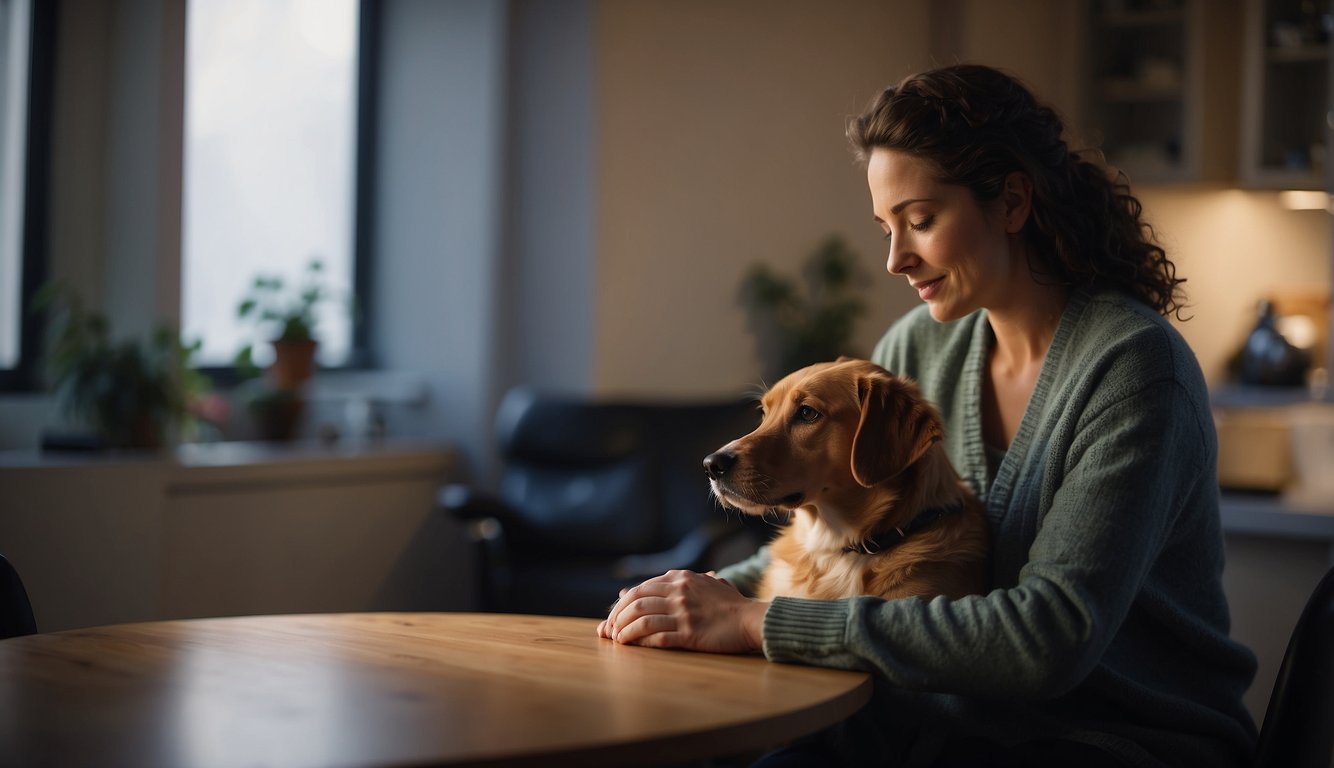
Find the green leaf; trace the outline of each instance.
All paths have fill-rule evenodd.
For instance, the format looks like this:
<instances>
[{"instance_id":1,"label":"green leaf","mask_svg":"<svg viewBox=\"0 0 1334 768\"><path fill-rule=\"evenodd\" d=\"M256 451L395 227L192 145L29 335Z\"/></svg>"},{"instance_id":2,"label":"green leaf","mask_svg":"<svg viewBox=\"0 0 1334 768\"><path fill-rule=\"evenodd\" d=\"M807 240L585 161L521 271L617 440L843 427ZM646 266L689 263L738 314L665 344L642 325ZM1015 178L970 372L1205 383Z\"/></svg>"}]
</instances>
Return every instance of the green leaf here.
<instances>
[{"instance_id":1,"label":"green leaf","mask_svg":"<svg viewBox=\"0 0 1334 768\"><path fill-rule=\"evenodd\" d=\"M259 375L259 370L253 359L253 346L246 343L236 355L234 359L234 365L237 369L239 374L244 378L252 378Z\"/></svg>"}]
</instances>

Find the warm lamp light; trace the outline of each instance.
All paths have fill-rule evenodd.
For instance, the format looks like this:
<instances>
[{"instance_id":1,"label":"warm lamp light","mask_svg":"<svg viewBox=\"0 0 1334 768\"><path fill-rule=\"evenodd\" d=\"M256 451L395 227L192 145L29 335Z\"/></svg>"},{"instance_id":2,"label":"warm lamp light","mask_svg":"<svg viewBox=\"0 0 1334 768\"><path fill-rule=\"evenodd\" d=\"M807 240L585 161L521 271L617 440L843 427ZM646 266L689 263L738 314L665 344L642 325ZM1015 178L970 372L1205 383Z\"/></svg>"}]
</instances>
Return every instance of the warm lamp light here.
<instances>
[{"instance_id":1,"label":"warm lamp light","mask_svg":"<svg viewBox=\"0 0 1334 768\"><path fill-rule=\"evenodd\" d=\"M1330 210L1331 196L1324 191L1310 190L1289 190L1279 192L1278 198L1280 205L1289 210Z\"/></svg>"}]
</instances>

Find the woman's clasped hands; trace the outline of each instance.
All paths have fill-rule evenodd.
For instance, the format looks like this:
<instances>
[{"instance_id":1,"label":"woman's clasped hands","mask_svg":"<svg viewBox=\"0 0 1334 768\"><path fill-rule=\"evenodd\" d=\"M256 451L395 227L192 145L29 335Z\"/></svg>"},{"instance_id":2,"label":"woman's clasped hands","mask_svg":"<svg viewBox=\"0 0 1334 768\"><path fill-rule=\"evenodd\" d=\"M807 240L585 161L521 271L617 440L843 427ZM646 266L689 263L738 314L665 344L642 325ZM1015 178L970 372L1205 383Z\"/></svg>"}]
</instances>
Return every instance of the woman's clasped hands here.
<instances>
[{"instance_id":1,"label":"woman's clasped hands","mask_svg":"<svg viewBox=\"0 0 1334 768\"><path fill-rule=\"evenodd\" d=\"M599 636L621 643L663 648L678 648L717 653L744 653L762 650L763 619L769 604L745 597L730 583L709 573L674 570L622 591L619 599L597 629Z\"/></svg>"}]
</instances>

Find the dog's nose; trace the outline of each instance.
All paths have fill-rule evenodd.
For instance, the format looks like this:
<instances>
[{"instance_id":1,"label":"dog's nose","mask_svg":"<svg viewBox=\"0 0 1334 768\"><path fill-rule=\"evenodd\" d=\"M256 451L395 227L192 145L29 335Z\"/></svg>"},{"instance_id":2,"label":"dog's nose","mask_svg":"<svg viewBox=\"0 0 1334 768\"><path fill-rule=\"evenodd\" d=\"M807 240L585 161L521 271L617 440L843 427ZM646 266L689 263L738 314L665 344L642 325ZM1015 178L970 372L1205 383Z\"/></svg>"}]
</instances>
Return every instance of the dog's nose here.
<instances>
[{"instance_id":1,"label":"dog's nose","mask_svg":"<svg viewBox=\"0 0 1334 768\"><path fill-rule=\"evenodd\" d=\"M719 479L729 471L734 465L736 461L736 455L728 452L720 451L709 455L704 459L703 464L706 473L713 479Z\"/></svg>"}]
</instances>

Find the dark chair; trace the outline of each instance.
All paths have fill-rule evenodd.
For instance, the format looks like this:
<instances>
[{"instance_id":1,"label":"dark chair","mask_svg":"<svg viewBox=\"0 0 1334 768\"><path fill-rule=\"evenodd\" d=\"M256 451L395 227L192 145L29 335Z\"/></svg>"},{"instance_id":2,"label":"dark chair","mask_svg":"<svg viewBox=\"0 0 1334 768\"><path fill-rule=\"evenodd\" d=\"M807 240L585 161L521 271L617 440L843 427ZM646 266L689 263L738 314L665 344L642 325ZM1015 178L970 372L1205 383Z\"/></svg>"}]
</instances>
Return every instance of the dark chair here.
<instances>
[{"instance_id":1,"label":"dark chair","mask_svg":"<svg viewBox=\"0 0 1334 768\"><path fill-rule=\"evenodd\" d=\"M1319 583L1298 620L1283 658L1265 715L1258 743L1255 766L1262 768L1330 768L1334 754L1334 567Z\"/></svg>"},{"instance_id":2,"label":"dark chair","mask_svg":"<svg viewBox=\"0 0 1334 768\"><path fill-rule=\"evenodd\" d=\"M17 572L7 558L0 554L0 639L33 634L37 632L33 611L23 584Z\"/></svg>"},{"instance_id":3,"label":"dark chair","mask_svg":"<svg viewBox=\"0 0 1334 768\"><path fill-rule=\"evenodd\" d=\"M768 537L768 523L725 511L711 499L701 460L712 451L756 427L759 415L753 402L668 403L635 401L601 401L583 397L542 394L522 387L508 392L496 414L496 430L503 467L496 495L463 485L445 486L437 497L441 507L469 526L475 547L482 610L595 617L604 615L621 588L675 568L705 570L725 564L716 559L727 550L747 554Z\"/></svg>"}]
</instances>

